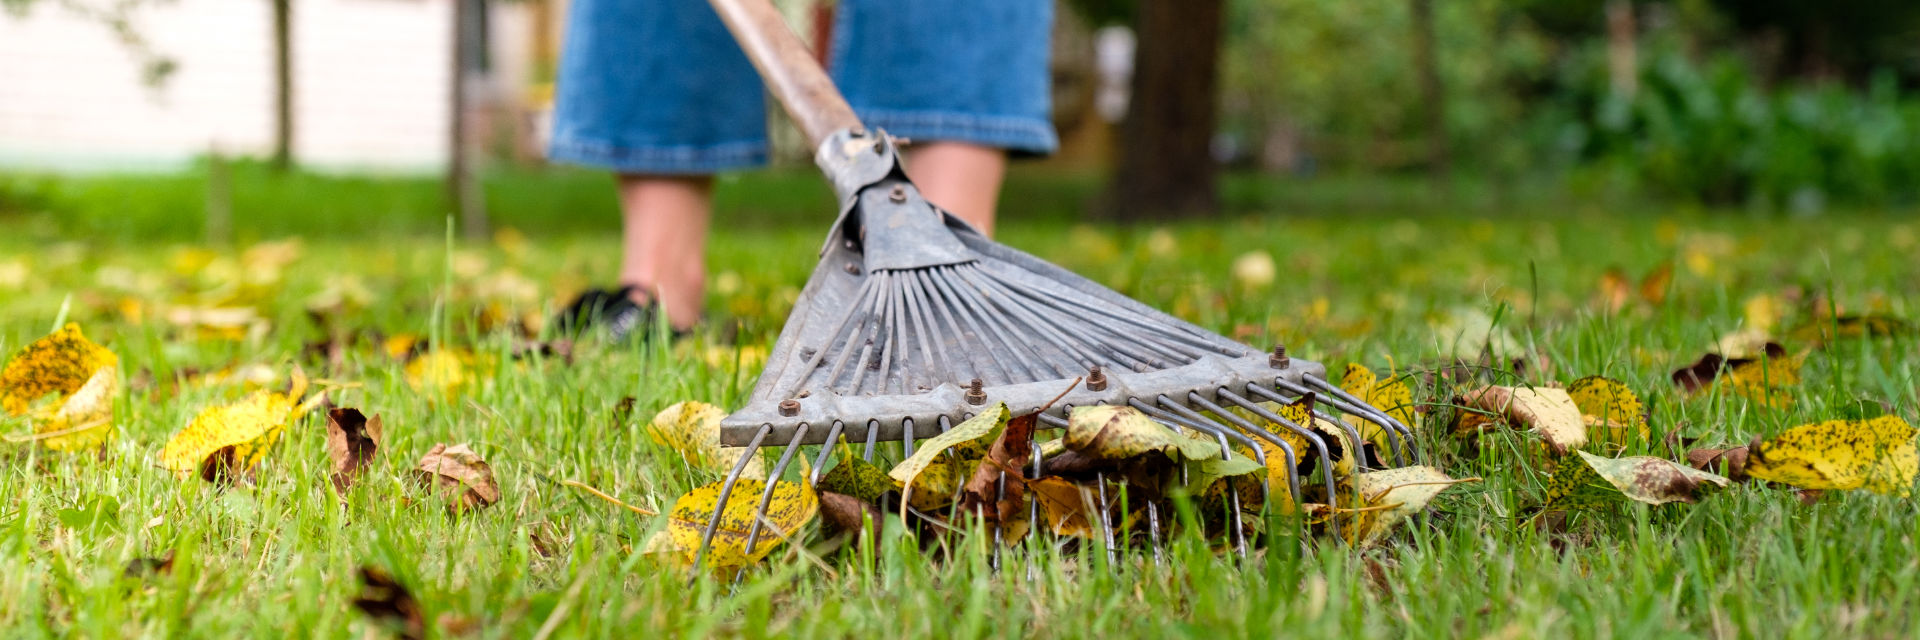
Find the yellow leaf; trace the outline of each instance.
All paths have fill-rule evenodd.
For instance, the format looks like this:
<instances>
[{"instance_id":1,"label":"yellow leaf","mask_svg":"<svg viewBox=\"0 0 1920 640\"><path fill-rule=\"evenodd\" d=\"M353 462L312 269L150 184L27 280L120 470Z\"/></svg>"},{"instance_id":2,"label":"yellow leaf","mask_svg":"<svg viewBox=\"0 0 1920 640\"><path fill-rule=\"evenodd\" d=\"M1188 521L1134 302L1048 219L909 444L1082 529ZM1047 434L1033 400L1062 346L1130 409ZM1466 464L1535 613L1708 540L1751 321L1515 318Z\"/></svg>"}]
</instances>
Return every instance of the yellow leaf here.
<instances>
[{"instance_id":1,"label":"yellow leaf","mask_svg":"<svg viewBox=\"0 0 1920 640\"><path fill-rule=\"evenodd\" d=\"M405 366L404 373L409 386L417 391L431 393L450 398L475 381L471 370L474 358L471 354L462 350L434 349L411 359Z\"/></svg>"},{"instance_id":2,"label":"yellow leaf","mask_svg":"<svg viewBox=\"0 0 1920 640\"><path fill-rule=\"evenodd\" d=\"M1888 415L1868 420L1837 420L1798 426L1749 449L1746 471L1751 477L1807 489L1832 490L1865 489L1878 493L1904 497L1910 495L1917 464L1915 429L1899 416Z\"/></svg>"},{"instance_id":3,"label":"yellow leaf","mask_svg":"<svg viewBox=\"0 0 1920 640\"><path fill-rule=\"evenodd\" d=\"M118 389L117 355L85 338L77 324L69 323L53 333L23 347L0 373L0 407L13 416L32 412L34 438L54 450L78 450L98 446L113 434L111 420ZM58 404L34 410L35 402L52 395Z\"/></svg>"},{"instance_id":4,"label":"yellow leaf","mask_svg":"<svg viewBox=\"0 0 1920 640\"><path fill-rule=\"evenodd\" d=\"M1561 454L1584 445L1588 439L1581 412L1566 390L1544 387L1488 386L1466 394L1460 402L1464 405L1503 416L1508 423L1517 427L1524 427L1538 434L1555 454Z\"/></svg>"},{"instance_id":5,"label":"yellow leaf","mask_svg":"<svg viewBox=\"0 0 1920 640\"><path fill-rule=\"evenodd\" d=\"M1348 514L1350 518L1340 530L1350 543L1364 547L1377 543L1398 523L1421 511L1444 490L1455 484L1474 481L1479 478L1453 479L1433 466L1411 466L1358 474L1353 482L1362 503Z\"/></svg>"},{"instance_id":6,"label":"yellow leaf","mask_svg":"<svg viewBox=\"0 0 1920 640\"><path fill-rule=\"evenodd\" d=\"M681 453L696 468L723 473L729 472L742 456L754 455L755 459L744 469L742 477L765 480L766 474L764 463L754 452L744 448L723 448L719 446L720 423L727 412L700 401L682 401L669 406L654 416L645 430L654 442Z\"/></svg>"},{"instance_id":7,"label":"yellow leaf","mask_svg":"<svg viewBox=\"0 0 1920 640\"><path fill-rule=\"evenodd\" d=\"M1176 460L1203 460L1220 457L1221 449L1217 441L1198 439L1181 434L1153 420L1139 410L1124 406L1100 405L1073 408L1064 440L1067 447L1099 459L1112 460L1127 459L1153 452L1163 453Z\"/></svg>"},{"instance_id":8,"label":"yellow leaf","mask_svg":"<svg viewBox=\"0 0 1920 640\"><path fill-rule=\"evenodd\" d=\"M99 369L117 366L117 355L85 338L78 324L69 323L60 329L27 345L17 352L0 373L0 405L8 414L18 416L28 412L32 403L49 394L57 394L63 398L84 386Z\"/></svg>"},{"instance_id":9,"label":"yellow leaf","mask_svg":"<svg viewBox=\"0 0 1920 640\"><path fill-rule=\"evenodd\" d=\"M1650 430L1644 405L1635 393L1621 382L1601 376L1589 376L1573 381L1565 391L1577 407L1586 426L1589 442L1598 443L1617 451L1626 448L1630 443L1645 442L1650 438Z\"/></svg>"},{"instance_id":10,"label":"yellow leaf","mask_svg":"<svg viewBox=\"0 0 1920 640\"><path fill-rule=\"evenodd\" d=\"M1412 393L1403 380L1396 376L1381 381L1370 369L1358 364L1349 364L1341 381L1340 388L1380 410L1412 429L1417 419ZM1370 421L1350 415L1342 417L1344 421L1354 426L1364 440L1373 444L1383 456L1394 450L1391 438L1384 428Z\"/></svg>"},{"instance_id":11,"label":"yellow leaf","mask_svg":"<svg viewBox=\"0 0 1920 640\"><path fill-rule=\"evenodd\" d=\"M936 508L949 503L962 482L971 475L987 451L987 447L1007 425L1012 416L1003 402L993 406L943 433L920 444L912 455L890 470L889 476L906 487L906 500L916 508ZM945 454L949 448L956 448L953 458Z\"/></svg>"},{"instance_id":12,"label":"yellow leaf","mask_svg":"<svg viewBox=\"0 0 1920 640\"><path fill-rule=\"evenodd\" d=\"M237 403L212 407L202 411L184 428L168 440L160 455L161 466L184 476L199 470L209 457L231 446L230 471L243 472L251 469L266 455L297 410L295 399L279 393L262 390L254 392Z\"/></svg>"},{"instance_id":13,"label":"yellow leaf","mask_svg":"<svg viewBox=\"0 0 1920 640\"><path fill-rule=\"evenodd\" d=\"M114 400L118 390L118 372L116 367L106 367L97 370L85 385L68 397L56 410L36 412L34 429L36 438L49 449L66 451L91 449L105 442L113 433L112 417Z\"/></svg>"},{"instance_id":14,"label":"yellow leaf","mask_svg":"<svg viewBox=\"0 0 1920 640\"><path fill-rule=\"evenodd\" d=\"M810 487L802 483L780 481L775 483L765 518L750 552L747 547L747 540L756 519L756 511L766 484L759 480L741 479L735 485L720 519L707 556L707 565L724 571L747 567L765 558L787 538L793 535L814 518L818 510L818 498ZM723 482L714 482L694 489L676 500L669 514L668 531L674 544L690 561L699 548L705 530L719 506L719 495Z\"/></svg>"}]
</instances>

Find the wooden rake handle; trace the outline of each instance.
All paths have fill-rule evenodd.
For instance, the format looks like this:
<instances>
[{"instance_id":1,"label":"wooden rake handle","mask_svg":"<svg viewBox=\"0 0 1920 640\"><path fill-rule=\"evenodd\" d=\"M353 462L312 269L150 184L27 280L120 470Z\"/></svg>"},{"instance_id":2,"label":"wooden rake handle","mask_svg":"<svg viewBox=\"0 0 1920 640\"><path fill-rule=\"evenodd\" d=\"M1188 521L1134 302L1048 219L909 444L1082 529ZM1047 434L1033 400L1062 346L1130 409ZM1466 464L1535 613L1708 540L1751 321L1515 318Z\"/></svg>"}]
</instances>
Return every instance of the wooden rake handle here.
<instances>
[{"instance_id":1,"label":"wooden rake handle","mask_svg":"<svg viewBox=\"0 0 1920 640\"><path fill-rule=\"evenodd\" d=\"M803 43L768 0L709 0L771 91L813 146L818 146L837 130L861 128L861 123L837 88Z\"/></svg>"}]
</instances>

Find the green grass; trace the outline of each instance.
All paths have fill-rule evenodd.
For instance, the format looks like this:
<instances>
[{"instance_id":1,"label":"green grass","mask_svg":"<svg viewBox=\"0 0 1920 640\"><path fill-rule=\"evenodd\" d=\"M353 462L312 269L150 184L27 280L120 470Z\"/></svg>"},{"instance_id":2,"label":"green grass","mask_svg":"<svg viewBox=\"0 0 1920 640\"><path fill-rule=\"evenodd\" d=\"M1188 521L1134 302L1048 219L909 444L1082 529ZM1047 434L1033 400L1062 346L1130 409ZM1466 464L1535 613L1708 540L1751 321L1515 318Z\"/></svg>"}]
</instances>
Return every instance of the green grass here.
<instances>
[{"instance_id":1,"label":"green grass","mask_svg":"<svg viewBox=\"0 0 1920 640\"><path fill-rule=\"evenodd\" d=\"M323 424L311 417L289 428L252 487L225 491L157 468L159 447L202 408L239 397L239 385L173 385L176 376L239 364L306 365L301 346L324 336L303 311L308 298L350 276L372 295L366 306L335 317L341 327L423 335L504 357L509 340L473 330L471 310L493 301L513 311L540 312L566 291L610 278L618 258L607 179L576 173L502 175L489 184L496 220L527 235L527 244L448 244L431 180L260 176L238 170L233 184L236 241L214 247L229 258L254 241L303 235L305 252L256 301L272 330L241 342L192 338L161 319L163 306L205 301L218 271L173 268L203 236L204 179L187 177L11 178L0 226L0 349L8 352L48 331L62 312L120 355L128 390L115 411L119 435L101 455L59 455L13 443L0 450L0 628L5 636L358 636L368 623L349 607L362 563L389 568L414 590L429 621L474 621L482 637L528 637L549 624L557 636L1134 637L1307 636L1912 637L1920 594L1919 511L1913 500L1847 492L1804 507L1787 492L1743 485L1693 506L1627 507L1575 516L1563 535L1540 534L1518 516L1538 500L1546 477L1519 436L1500 437L1471 459L1456 444L1428 435L1422 449L1451 474L1487 479L1443 494L1431 515L1376 551L1278 538L1244 563L1191 535L1174 538L1161 565L1143 550L1110 564L1102 553L1021 547L994 573L975 539L927 552L897 534L829 558L830 573L784 549L736 587L701 579L637 551L662 524L541 479L578 479L635 504L662 510L689 487L716 479L649 441L639 425L663 406L689 398L737 407L757 372L711 365L663 346L583 349L574 360L508 363L452 398L410 388L397 362L364 348L326 377L364 385L342 392L342 403L384 416L387 435L373 473L339 505L328 487ZM1446 204L1322 206L1304 210L1279 187L1244 181L1243 214L1164 227L1093 228L1071 222L1092 180L1042 175L1015 180L1002 239L1195 322L1259 345L1284 340L1300 358L1408 368L1440 363L1432 321L1459 306L1487 310L1549 364L1534 382L1602 373L1622 379L1652 402L1655 444L1671 430L1715 444L1842 415L1857 397L1883 401L1911 420L1917 400L1916 336L1842 342L1811 354L1792 409L1762 409L1730 394L1682 400L1666 378L1742 322L1745 301L1764 292L1797 302L1789 327L1816 304L1920 318L1920 222L1879 212L1800 219L1551 207L1449 214ZM825 191L797 172L726 183L710 262L716 273L707 343L770 343L803 280L830 214ZM406 501L405 470L435 442L470 442L494 467L505 499L465 517ZM1678 264L1669 301L1606 314L1594 302L1601 273L1614 265L1638 274L1667 259ZM1250 250L1271 252L1280 277L1267 287L1236 281L1229 264ZM122 579L128 559L177 553L173 574ZM532 298L492 295L510 272L538 286ZM617 422L614 406L634 396L634 419ZM141 301L144 322L123 314L123 299ZM1173 237L1172 251L1156 253L1161 230Z\"/></svg>"}]
</instances>

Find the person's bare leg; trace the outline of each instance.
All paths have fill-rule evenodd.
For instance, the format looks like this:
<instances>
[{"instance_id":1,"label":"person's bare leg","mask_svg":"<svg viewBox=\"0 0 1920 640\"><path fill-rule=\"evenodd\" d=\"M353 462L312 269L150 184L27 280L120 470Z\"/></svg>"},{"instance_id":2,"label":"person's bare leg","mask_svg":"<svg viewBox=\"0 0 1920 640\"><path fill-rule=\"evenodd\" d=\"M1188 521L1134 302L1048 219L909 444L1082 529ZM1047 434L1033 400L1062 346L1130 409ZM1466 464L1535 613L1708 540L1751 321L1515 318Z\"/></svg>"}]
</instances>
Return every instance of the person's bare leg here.
<instances>
[{"instance_id":1,"label":"person's bare leg","mask_svg":"<svg viewBox=\"0 0 1920 640\"><path fill-rule=\"evenodd\" d=\"M704 300L705 268L705 246L709 225L713 179L709 176L671 176L623 174L619 176L619 192L624 221L623 250L620 278L622 284L635 286L635 301L643 304L649 300L657 301L675 329L690 329L701 316Z\"/></svg>"},{"instance_id":2,"label":"person's bare leg","mask_svg":"<svg viewBox=\"0 0 1920 640\"><path fill-rule=\"evenodd\" d=\"M993 234L997 202L1007 163L1006 153L1002 149L958 142L931 142L911 145L907 150L907 168L911 178L928 201L954 214L989 236Z\"/></svg>"}]
</instances>

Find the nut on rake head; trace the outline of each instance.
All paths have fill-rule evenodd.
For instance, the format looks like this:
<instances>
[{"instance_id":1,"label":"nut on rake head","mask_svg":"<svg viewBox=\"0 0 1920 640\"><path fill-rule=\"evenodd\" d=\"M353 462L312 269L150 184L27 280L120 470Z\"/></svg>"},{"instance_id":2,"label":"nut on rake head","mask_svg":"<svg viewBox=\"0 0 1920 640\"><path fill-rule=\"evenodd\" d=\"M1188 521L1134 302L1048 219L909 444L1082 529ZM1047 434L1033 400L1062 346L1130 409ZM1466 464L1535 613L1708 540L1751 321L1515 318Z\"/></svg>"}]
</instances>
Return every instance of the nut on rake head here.
<instances>
[{"instance_id":1,"label":"nut on rake head","mask_svg":"<svg viewBox=\"0 0 1920 640\"><path fill-rule=\"evenodd\" d=\"M1275 369L1288 369L1292 363L1284 345L1275 345L1269 357L1269 365Z\"/></svg>"},{"instance_id":2,"label":"nut on rake head","mask_svg":"<svg viewBox=\"0 0 1920 640\"><path fill-rule=\"evenodd\" d=\"M1106 375L1098 364L1091 366L1085 381L1086 388L1091 391L1104 391L1107 387L1108 381Z\"/></svg>"},{"instance_id":3,"label":"nut on rake head","mask_svg":"<svg viewBox=\"0 0 1920 640\"><path fill-rule=\"evenodd\" d=\"M984 391L984 381L980 378L973 378L970 382L965 398L967 403L973 405L983 405L986 401L986 395Z\"/></svg>"}]
</instances>

